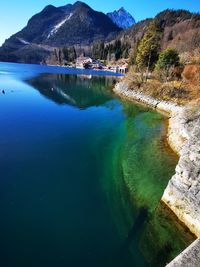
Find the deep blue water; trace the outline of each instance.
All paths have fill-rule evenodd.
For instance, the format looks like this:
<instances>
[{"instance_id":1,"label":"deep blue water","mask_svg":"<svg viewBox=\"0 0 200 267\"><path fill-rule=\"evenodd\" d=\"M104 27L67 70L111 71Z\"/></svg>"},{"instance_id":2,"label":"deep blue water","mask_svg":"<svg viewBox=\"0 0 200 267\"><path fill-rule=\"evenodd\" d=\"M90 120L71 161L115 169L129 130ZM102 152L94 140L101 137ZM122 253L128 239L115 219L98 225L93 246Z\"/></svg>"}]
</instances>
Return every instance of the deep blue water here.
<instances>
[{"instance_id":1,"label":"deep blue water","mask_svg":"<svg viewBox=\"0 0 200 267\"><path fill-rule=\"evenodd\" d=\"M119 78L110 73L96 72L45 66L0 63L0 195L0 267L51 267L78 266L96 267L101 266L114 267L129 267L162 266L189 242L183 238L182 230L176 228L171 221L162 229L164 224L155 218L165 217L158 207L160 197L169 179L173 173L177 158L162 142L165 131L164 118L160 115L142 107L121 101L112 94L112 88ZM155 239L148 238L155 230ZM157 252L153 247L157 241ZM172 244L175 236L178 241ZM146 151L151 151L149 158Z\"/></svg>"}]
</instances>

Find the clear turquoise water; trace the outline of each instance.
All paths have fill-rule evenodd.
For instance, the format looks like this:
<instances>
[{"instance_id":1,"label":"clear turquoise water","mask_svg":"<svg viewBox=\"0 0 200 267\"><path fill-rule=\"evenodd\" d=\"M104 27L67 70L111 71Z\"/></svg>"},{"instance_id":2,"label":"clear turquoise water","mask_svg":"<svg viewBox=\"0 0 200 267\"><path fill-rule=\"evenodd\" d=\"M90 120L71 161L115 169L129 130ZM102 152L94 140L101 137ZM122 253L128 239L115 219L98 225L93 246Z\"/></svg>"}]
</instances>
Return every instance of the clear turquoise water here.
<instances>
[{"instance_id":1,"label":"clear turquoise water","mask_svg":"<svg viewBox=\"0 0 200 267\"><path fill-rule=\"evenodd\" d=\"M193 238L182 226L177 224L168 210L160 204L159 200L168 181L174 171L177 159L164 142L166 128L164 118L159 114L134 104L121 101L112 94L111 90L118 78L104 75L100 72L81 71L51 67L0 63L0 182L0 267L51 267L78 266L96 267L163 266L183 249Z\"/></svg>"}]
</instances>

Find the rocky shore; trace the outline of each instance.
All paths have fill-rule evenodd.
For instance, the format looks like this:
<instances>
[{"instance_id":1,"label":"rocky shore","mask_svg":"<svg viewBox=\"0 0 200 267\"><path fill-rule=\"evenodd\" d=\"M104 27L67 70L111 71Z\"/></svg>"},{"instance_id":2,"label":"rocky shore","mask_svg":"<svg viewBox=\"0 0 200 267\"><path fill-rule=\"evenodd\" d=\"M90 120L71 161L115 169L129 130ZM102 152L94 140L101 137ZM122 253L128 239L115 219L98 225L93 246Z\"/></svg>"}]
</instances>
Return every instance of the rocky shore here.
<instances>
[{"instance_id":1,"label":"rocky shore","mask_svg":"<svg viewBox=\"0 0 200 267\"><path fill-rule=\"evenodd\" d=\"M200 265L200 240L199 238L196 240L181 253L171 262L165 267L199 267Z\"/></svg>"},{"instance_id":2,"label":"rocky shore","mask_svg":"<svg viewBox=\"0 0 200 267\"><path fill-rule=\"evenodd\" d=\"M175 170L175 174L170 180L165 190L161 200L175 213L179 220L183 222L190 230L193 233L198 237L200 237L200 105L197 100L190 103L186 106L178 106L177 104L170 102L158 100L133 90L129 89L127 84L123 81L115 85L114 92L118 95L127 99L136 101L152 107L161 112L166 114L169 118L168 137L167 135L168 141L173 150L179 154L179 160ZM194 266L199 266L199 264Z\"/></svg>"}]
</instances>

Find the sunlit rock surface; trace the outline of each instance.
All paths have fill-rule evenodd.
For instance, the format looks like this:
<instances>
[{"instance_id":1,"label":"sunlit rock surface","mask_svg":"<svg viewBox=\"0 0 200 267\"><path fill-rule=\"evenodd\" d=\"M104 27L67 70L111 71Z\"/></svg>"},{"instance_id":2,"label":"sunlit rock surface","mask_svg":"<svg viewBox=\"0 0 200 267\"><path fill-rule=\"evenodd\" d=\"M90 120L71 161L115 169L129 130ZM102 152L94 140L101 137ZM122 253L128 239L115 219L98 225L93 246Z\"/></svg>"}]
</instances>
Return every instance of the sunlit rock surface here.
<instances>
[{"instance_id":1,"label":"sunlit rock surface","mask_svg":"<svg viewBox=\"0 0 200 267\"><path fill-rule=\"evenodd\" d=\"M194 242L178 256L169 264L165 267L193 267L200 266L200 239L198 239Z\"/></svg>"}]
</instances>

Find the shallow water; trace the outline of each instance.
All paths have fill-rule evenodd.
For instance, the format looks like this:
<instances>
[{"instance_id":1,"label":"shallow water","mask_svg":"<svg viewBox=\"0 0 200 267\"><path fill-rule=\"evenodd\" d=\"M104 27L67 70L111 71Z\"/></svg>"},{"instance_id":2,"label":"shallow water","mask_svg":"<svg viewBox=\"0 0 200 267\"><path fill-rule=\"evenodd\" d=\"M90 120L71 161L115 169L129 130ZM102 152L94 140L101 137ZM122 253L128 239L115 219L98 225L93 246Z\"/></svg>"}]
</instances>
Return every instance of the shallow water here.
<instances>
[{"instance_id":1,"label":"shallow water","mask_svg":"<svg viewBox=\"0 0 200 267\"><path fill-rule=\"evenodd\" d=\"M182 226L177 223L172 215L159 201L169 179L172 175L178 159L165 143L166 126L164 117L155 112L131 103L121 101L112 94L111 90L119 77L103 76L104 73L52 67L0 63L0 89L5 90L5 94L0 93L0 168L1 172L0 187L0 209L1 213L0 228L0 259L2 267L45 267L82 266L130 267L163 266L192 241L193 237Z\"/></svg>"}]
</instances>

